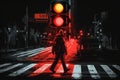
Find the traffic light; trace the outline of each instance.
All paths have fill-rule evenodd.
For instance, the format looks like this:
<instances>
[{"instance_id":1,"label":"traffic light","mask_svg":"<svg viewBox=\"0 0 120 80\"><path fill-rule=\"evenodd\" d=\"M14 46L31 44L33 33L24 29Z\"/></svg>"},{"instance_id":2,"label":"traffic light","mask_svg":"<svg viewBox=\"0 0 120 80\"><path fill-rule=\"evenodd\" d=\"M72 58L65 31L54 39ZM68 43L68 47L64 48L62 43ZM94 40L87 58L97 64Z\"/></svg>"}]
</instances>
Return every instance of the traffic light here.
<instances>
[{"instance_id":1,"label":"traffic light","mask_svg":"<svg viewBox=\"0 0 120 80\"><path fill-rule=\"evenodd\" d=\"M70 7L68 1L58 0L53 0L55 1L51 1L50 6L50 25L53 27L63 27L68 26L70 20L69 17L69 11Z\"/></svg>"}]
</instances>

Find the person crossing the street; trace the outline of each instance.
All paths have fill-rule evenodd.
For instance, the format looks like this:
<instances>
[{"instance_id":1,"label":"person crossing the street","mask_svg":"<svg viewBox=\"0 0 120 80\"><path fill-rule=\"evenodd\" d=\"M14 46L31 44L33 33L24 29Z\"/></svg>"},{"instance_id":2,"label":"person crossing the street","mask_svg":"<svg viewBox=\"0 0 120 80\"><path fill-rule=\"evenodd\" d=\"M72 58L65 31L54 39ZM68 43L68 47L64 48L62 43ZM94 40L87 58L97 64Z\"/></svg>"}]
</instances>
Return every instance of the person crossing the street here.
<instances>
[{"instance_id":1,"label":"person crossing the street","mask_svg":"<svg viewBox=\"0 0 120 80\"><path fill-rule=\"evenodd\" d=\"M51 67L50 66L50 70L54 73L55 73L54 69L57 64L60 58L60 60L61 60L64 71L64 73L65 73L70 70L67 68L64 60L65 54L67 55L67 50L65 44L64 35L63 34L63 30L60 30L58 33L58 34L55 39L52 49L52 53L55 54L55 58L53 63Z\"/></svg>"}]
</instances>

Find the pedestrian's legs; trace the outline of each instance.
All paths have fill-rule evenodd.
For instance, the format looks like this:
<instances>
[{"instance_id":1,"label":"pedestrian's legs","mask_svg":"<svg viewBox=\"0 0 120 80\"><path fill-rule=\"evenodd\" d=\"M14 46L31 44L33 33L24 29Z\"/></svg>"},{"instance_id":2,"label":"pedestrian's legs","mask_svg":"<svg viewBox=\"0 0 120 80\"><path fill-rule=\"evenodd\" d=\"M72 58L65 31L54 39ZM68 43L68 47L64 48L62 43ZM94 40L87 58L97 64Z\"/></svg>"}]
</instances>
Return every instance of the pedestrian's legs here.
<instances>
[{"instance_id":1,"label":"pedestrian's legs","mask_svg":"<svg viewBox=\"0 0 120 80\"><path fill-rule=\"evenodd\" d=\"M56 55L55 59L50 69L53 70L54 70L55 67L58 62L60 56L58 55Z\"/></svg>"},{"instance_id":2,"label":"pedestrian's legs","mask_svg":"<svg viewBox=\"0 0 120 80\"><path fill-rule=\"evenodd\" d=\"M64 59L64 55L61 55L60 57L62 64L64 71L68 70L67 69Z\"/></svg>"}]
</instances>

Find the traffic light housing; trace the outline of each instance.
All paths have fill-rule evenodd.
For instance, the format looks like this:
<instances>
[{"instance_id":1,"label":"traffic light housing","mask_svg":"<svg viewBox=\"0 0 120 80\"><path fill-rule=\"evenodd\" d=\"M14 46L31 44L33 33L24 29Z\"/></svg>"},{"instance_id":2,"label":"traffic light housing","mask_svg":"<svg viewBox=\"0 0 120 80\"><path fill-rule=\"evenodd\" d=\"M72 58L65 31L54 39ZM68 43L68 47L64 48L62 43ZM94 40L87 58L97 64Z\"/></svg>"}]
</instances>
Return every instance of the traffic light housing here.
<instances>
[{"instance_id":1,"label":"traffic light housing","mask_svg":"<svg viewBox=\"0 0 120 80\"><path fill-rule=\"evenodd\" d=\"M50 25L53 27L63 27L68 26L70 20L69 17L69 11L70 7L67 1L62 1L54 0L56 1L52 1L50 4Z\"/></svg>"}]
</instances>

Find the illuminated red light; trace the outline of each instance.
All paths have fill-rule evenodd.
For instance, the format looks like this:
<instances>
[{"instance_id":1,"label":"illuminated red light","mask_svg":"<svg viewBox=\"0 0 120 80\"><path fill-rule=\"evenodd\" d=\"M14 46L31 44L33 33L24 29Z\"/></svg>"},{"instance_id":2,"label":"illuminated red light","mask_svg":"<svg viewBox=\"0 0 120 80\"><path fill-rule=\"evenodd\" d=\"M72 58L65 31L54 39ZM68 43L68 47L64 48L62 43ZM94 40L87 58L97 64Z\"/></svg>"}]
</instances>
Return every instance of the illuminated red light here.
<instances>
[{"instance_id":1,"label":"illuminated red light","mask_svg":"<svg viewBox=\"0 0 120 80\"><path fill-rule=\"evenodd\" d=\"M64 21L62 17L58 16L60 17L55 17L53 22L55 26L59 26L58 27L63 25Z\"/></svg>"}]
</instances>

